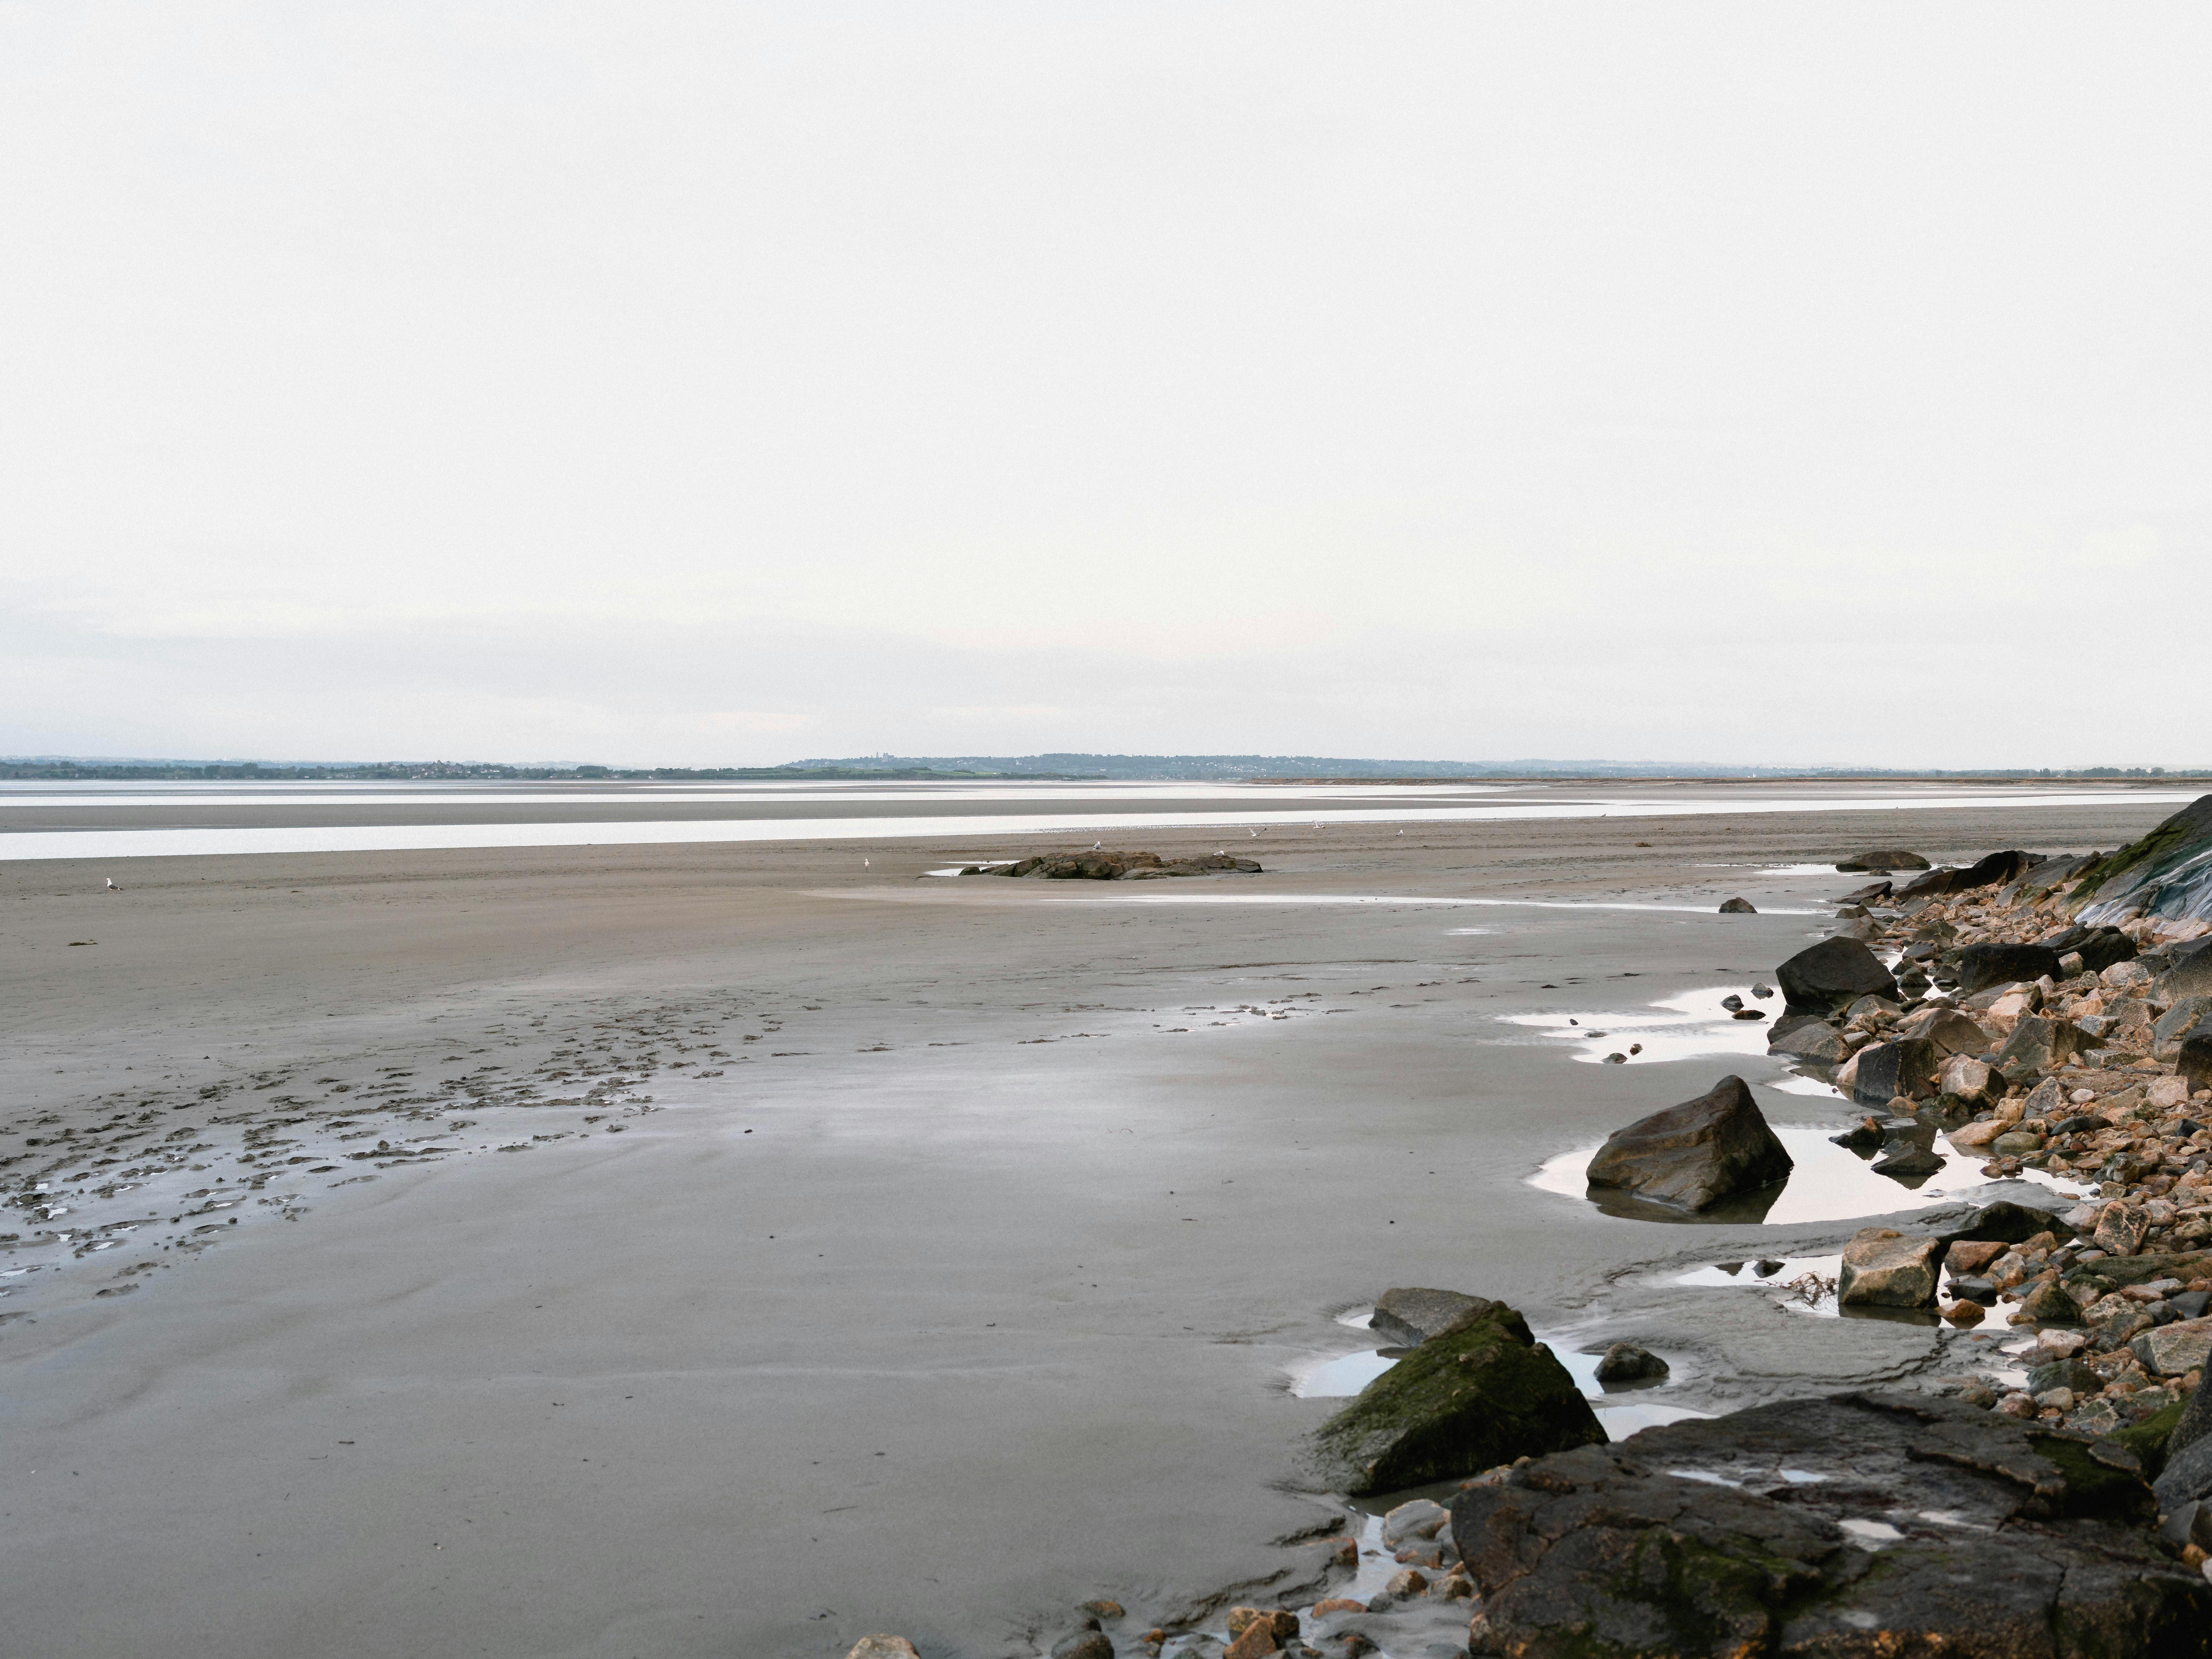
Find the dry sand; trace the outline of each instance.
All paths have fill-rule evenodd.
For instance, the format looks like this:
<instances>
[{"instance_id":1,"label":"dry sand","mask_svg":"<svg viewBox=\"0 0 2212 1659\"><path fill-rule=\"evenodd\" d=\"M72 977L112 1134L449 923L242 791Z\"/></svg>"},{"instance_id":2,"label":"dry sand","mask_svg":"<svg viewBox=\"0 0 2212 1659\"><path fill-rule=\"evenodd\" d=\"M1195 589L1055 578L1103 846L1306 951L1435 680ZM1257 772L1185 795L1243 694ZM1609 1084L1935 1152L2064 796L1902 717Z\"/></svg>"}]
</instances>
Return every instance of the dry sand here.
<instances>
[{"instance_id":1,"label":"dry sand","mask_svg":"<svg viewBox=\"0 0 2212 1659\"><path fill-rule=\"evenodd\" d=\"M134 860L118 895L79 862L0 864L7 1214L0 1328L9 1651L49 1656L835 1656L870 1630L905 1631L929 1654L1034 1654L1086 1596L1114 1595L1142 1626L1230 1585L1309 1571L1312 1551L1270 1543L1334 1512L1298 1484L1298 1440L1331 1407L1286 1391L1293 1369L1364 1342L1333 1316L1399 1283L1502 1295L1568 1347L1633 1334L1678 1361L1670 1401L1700 1409L1943 1365L1947 1339L1914 1325L1795 1318L1757 1297L1625 1283L1622 1271L1816 1248L1840 1227L1685 1228L1617 1219L1527 1183L1542 1160L1740 1071L1778 1123L1830 1124L1841 1103L1767 1087L1788 1075L1762 1056L1593 1066L1502 1016L1546 1010L1629 1011L1680 991L1748 985L1820 930L1815 916L1711 915L1721 896L1808 907L1856 878L1702 866L1823 860L1875 841L1954 859L1999 847L2110 848L2168 813L2119 794L2098 809L1604 820L1270 832L1263 877L1124 886L916 878L974 843L768 844ZM1692 904L1697 910L1439 908L1421 898L1479 896ZM1212 850L1220 832L1145 832L1162 854ZM1193 902L1367 896L1389 905Z\"/></svg>"}]
</instances>

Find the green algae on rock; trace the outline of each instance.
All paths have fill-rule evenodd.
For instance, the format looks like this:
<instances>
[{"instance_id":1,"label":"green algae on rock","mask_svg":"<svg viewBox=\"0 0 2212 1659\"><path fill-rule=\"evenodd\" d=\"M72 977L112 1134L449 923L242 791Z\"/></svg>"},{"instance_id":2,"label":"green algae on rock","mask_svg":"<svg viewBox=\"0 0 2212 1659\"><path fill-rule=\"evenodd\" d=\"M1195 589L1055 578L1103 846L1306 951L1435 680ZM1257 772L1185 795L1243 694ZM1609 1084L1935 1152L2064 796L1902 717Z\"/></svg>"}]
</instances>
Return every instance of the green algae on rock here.
<instances>
[{"instance_id":1,"label":"green algae on rock","mask_svg":"<svg viewBox=\"0 0 2212 1659\"><path fill-rule=\"evenodd\" d=\"M1515 1460L1607 1441L1607 1437L1570 1374L1548 1347L1535 1342L1522 1316L1503 1304L1492 1303L1463 1316L1408 1354L1316 1433L1315 1468L1334 1488L1359 1496L1469 1475Z\"/></svg>"}]
</instances>

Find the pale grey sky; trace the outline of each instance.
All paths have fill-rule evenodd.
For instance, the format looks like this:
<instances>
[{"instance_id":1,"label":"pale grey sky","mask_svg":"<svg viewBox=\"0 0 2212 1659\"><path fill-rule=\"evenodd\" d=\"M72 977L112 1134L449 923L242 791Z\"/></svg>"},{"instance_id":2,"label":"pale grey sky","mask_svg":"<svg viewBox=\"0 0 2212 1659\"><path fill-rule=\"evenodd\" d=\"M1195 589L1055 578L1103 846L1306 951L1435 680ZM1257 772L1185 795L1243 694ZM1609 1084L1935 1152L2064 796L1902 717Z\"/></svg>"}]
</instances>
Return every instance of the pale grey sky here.
<instances>
[{"instance_id":1,"label":"pale grey sky","mask_svg":"<svg viewBox=\"0 0 2212 1659\"><path fill-rule=\"evenodd\" d=\"M2201 5L1088 4L117 4L0 0L0 752L453 757L744 764L809 754L1097 750L2067 765L2212 759L2197 669L2211 599L2210 16Z\"/></svg>"}]
</instances>

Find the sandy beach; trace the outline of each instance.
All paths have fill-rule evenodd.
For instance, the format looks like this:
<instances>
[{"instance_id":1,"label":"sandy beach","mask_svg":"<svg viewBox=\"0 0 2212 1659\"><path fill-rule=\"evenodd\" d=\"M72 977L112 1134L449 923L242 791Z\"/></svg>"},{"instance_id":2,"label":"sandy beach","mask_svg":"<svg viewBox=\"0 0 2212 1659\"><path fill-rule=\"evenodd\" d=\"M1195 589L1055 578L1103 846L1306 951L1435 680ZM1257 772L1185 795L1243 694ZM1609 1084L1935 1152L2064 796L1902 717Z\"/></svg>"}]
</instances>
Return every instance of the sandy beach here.
<instances>
[{"instance_id":1,"label":"sandy beach","mask_svg":"<svg viewBox=\"0 0 2212 1659\"><path fill-rule=\"evenodd\" d=\"M0 1242L0 1528L9 1560L10 1651L113 1656L831 1656L872 1630L903 1630L929 1655L1035 1656L1085 1597L1113 1596L1140 1626L1314 1570L1313 1546L1280 1543L1342 1512L1301 1477L1301 1440L1332 1408L1292 1380L1372 1340L1342 1321L1391 1285L1441 1285L1509 1299L1563 1353L1630 1337L1669 1357L1674 1378L1637 1401L1695 1412L1940 1370L1980 1335L1891 1321L1804 1318L1758 1295L1675 1282L1717 1260L1830 1251L1878 1210L1761 1226L1674 1226L1613 1217L1532 1181L1547 1162L1736 1073L1779 1129L1831 1133L1849 1114L1719 1017L1651 1024L1655 1006L1743 992L1824 929L1840 854L1877 842L1955 861L1997 848L2112 848L2172 810L2118 788L2090 806L1838 812L1288 828L1229 848L1264 862L1263 875L1124 884L930 878L951 860L1047 850L1041 836L514 848L0 862L0 1149L9 1207ZM1660 1035L1628 1065L1602 1065L1577 1033L1644 1023ZM1123 843L1170 855L1213 852L1218 830L1133 830Z\"/></svg>"}]
</instances>

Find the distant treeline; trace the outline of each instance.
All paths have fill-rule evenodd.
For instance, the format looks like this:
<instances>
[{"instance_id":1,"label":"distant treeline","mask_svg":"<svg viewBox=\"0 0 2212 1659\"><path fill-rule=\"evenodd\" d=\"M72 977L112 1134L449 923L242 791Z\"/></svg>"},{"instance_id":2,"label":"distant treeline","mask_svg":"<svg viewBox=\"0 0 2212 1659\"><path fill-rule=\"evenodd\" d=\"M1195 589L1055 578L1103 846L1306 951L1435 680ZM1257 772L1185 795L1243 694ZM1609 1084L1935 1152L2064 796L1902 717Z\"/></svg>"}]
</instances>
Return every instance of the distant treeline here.
<instances>
[{"instance_id":1,"label":"distant treeline","mask_svg":"<svg viewBox=\"0 0 2212 1659\"><path fill-rule=\"evenodd\" d=\"M592 764L520 766L487 763L284 763L134 760L118 762L34 757L0 760L0 780L66 781L710 781L974 778L977 774L942 772L926 768L772 767L769 768L616 768Z\"/></svg>"},{"instance_id":2,"label":"distant treeline","mask_svg":"<svg viewBox=\"0 0 2212 1659\"><path fill-rule=\"evenodd\" d=\"M131 759L47 757L0 758L0 781L764 781L1024 779L1042 781L1415 781L1457 779L1894 780L1923 779L2010 781L2130 779L2184 781L2212 777L2212 767L2185 769L2100 766L2079 769L1894 769L1832 766L1750 766L1689 763L1528 760L1483 763L1353 759L1297 756L1176 756L1061 753L1021 757L861 757L803 760L772 767L736 768L623 767L556 763L533 765L436 761L363 763Z\"/></svg>"},{"instance_id":3,"label":"distant treeline","mask_svg":"<svg viewBox=\"0 0 2212 1659\"><path fill-rule=\"evenodd\" d=\"M1733 765L1707 763L1527 759L1484 763L1250 755L1182 756L1054 753L1024 757L872 757L802 760L790 763L795 769L837 769L864 773L896 768L1001 776L1060 776L1139 780L1356 779L1398 780L1438 778L1900 779L1954 778L2012 780L2212 776L2212 767L2173 773L2164 768L1982 769L1951 770L1832 766Z\"/></svg>"}]
</instances>

